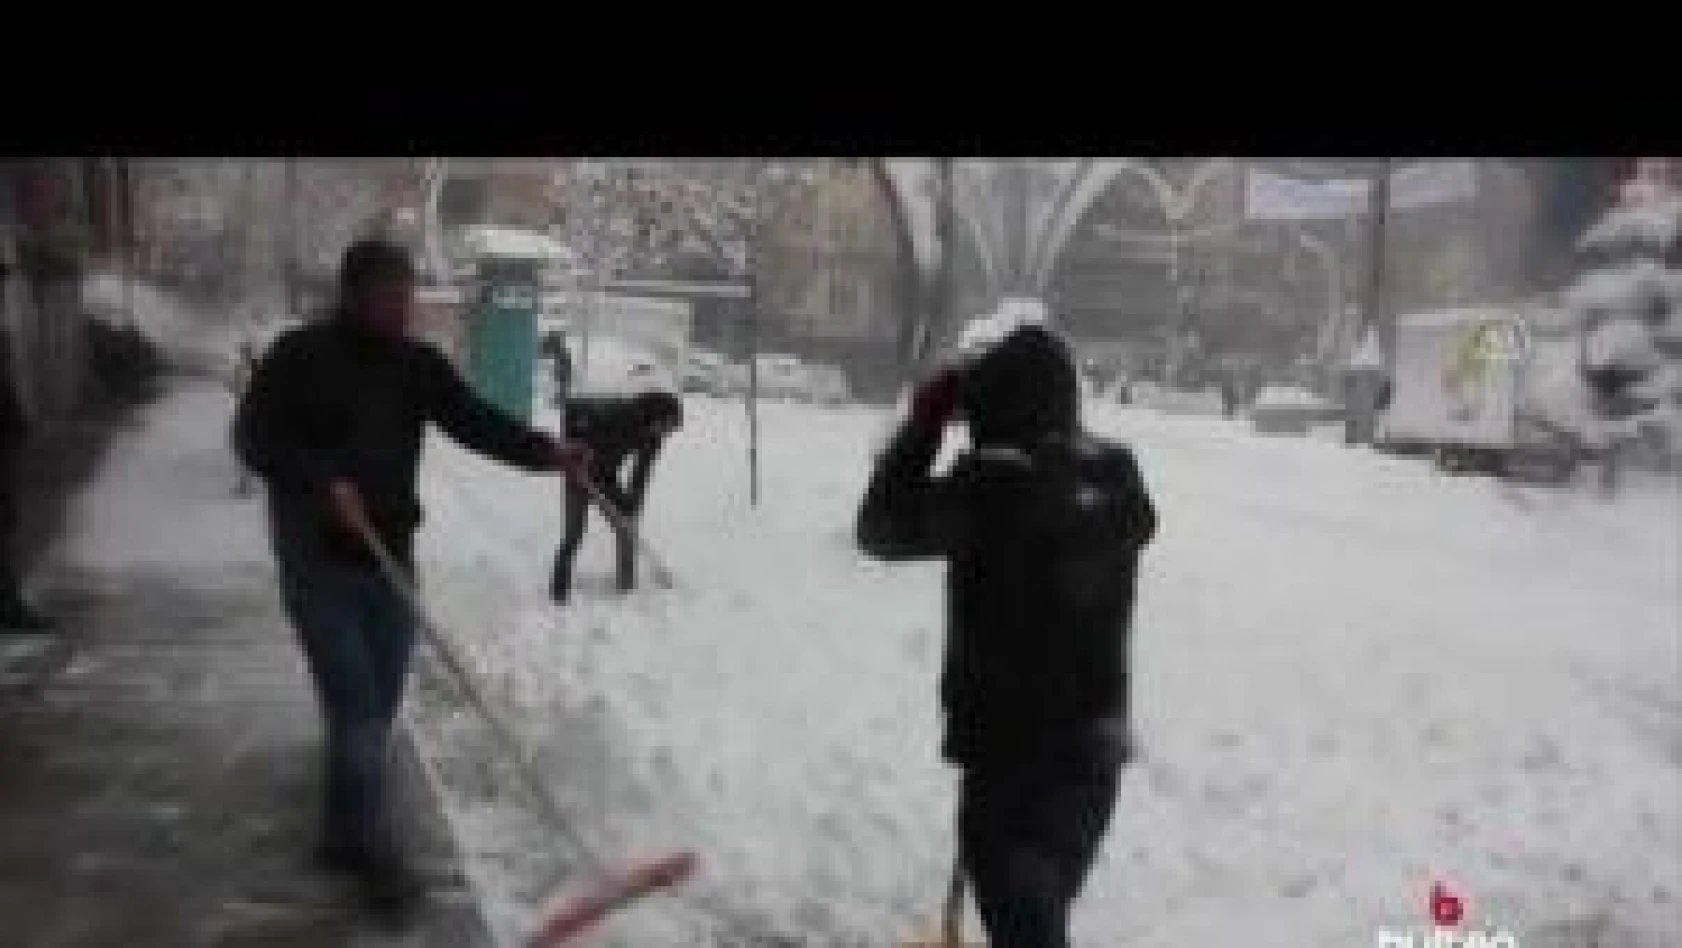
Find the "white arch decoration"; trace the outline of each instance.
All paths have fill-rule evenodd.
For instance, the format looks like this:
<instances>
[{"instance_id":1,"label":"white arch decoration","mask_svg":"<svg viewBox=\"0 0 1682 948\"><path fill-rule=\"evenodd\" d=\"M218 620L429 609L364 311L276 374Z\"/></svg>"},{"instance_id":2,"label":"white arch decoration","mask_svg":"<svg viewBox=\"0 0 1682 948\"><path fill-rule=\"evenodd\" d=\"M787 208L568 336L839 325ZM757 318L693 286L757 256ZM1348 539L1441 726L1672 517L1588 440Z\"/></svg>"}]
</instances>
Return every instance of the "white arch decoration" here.
<instances>
[{"instance_id":1,"label":"white arch decoration","mask_svg":"<svg viewBox=\"0 0 1682 948\"><path fill-rule=\"evenodd\" d=\"M1130 172L1143 178L1150 186L1170 225L1170 233L1160 236L1171 241L1180 240L1175 234L1194 208L1201 190L1218 173L1225 171L1242 171L1242 166L1230 159L1217 158L1200 165L1183 188L1175 188L1158 170L1131 158L1089 160L1085 163L1061 201L1041 240L1037 242L1032 271L1034 286L1041 291L1047 286L1055 263L1084 213L1121 173Z\"/></svg>"}]
</instances>

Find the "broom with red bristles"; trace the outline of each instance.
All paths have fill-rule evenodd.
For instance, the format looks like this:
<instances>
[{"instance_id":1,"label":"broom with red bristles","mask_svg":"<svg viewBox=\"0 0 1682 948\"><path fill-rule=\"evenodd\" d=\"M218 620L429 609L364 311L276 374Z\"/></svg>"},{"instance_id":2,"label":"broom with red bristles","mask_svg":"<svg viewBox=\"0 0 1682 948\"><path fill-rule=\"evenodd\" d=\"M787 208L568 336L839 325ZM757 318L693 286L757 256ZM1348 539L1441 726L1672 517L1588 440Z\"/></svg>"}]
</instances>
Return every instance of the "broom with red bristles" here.
<instances>
[{"instance_id":1,"label":"broom with red bristles","mask_svg":"<svg viewBox=\"0 0 1682 948\"><path fill-rule=\"evenodd\" d=\"M515 731L495 712L473 674L457 656L423 604L412 580L387 549L358 504L345 511L353 529L377 560L382 573L407 604L434 651L459 688L511 756L547 822L568 841L590 865L592 878L579 890L558 896L541 912L539 923L529 943L530 948L547 948L564 943L591 928L613 912L646 895L677 885L695 872L697 859L693 852L679 850L614 870L596 858L568 822ZM617 528L628 529L630 524L621 516L610 516ZM598 503L607 504L597 488L592 491ZM669 583L669 574L661 564L657 569ZM633 534L634 542L647 546Z\"/></svg>"}]
</instances>

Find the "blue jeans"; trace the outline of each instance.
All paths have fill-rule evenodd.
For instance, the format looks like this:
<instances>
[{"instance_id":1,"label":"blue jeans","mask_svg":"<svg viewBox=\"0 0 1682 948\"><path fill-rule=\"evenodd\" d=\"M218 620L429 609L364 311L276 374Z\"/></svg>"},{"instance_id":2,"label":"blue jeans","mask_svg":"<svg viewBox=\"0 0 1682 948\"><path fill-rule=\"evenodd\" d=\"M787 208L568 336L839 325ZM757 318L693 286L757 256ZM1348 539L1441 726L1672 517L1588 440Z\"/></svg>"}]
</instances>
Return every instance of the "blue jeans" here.
<instances>
[{"instance_id":1,"label":"blue jeans","mask_svg":"<svg viewBox=\"0 0 1682 948\"><path fill-rule=\"evenodd\" d=\"M333 555L324 545L317 515L280 502L270 511L283 605L300 638L324 717L326 744L323 843L352 856L378 858L394 854L396 841L386 802L386 774L389 764L391 735L415 641L415 618L407 603L377 567L346 561Z\"/></svg>"}]
</instances>

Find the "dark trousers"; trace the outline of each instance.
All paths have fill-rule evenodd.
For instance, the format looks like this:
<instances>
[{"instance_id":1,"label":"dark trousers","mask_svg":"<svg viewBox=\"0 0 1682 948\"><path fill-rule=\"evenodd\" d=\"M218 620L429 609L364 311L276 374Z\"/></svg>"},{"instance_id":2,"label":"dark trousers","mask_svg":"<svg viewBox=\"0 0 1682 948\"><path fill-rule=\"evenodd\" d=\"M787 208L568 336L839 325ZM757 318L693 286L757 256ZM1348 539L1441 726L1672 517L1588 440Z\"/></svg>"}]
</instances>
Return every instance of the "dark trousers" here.
<instances>
[{"instance_id":1,"label":"dark trousers","mask_svg":"<svg viewBox=\"0 0 1682 948\"><path fill-rule=\"evenodd\" d=\"M8 457L0 457L0 621L16 619L28 612L22 593L23 578L19 555L20 499L18 495L20 486L15 467L15 459Z\"/></svg>"},{"instance_id":2,"label":"dark trousers","mask_svg":"<svg viewBox=\"0 0 1682 948\"><path fill-rule=\"evenodd\" d=\"M272 521L283 605L298 633L323 714L326 743L323 843L345 853L378 859L396 854L396 841L385 798L391 734L414 645L416 621L407 603L375 566L346 562L327 552L319 535L310 531L310 517L277 511Z\"/></svg>"},{"instance_id":3,"label":"dark trousers","mask_svg":"<svg viewBox=\"0 0 1682 948\"><path fill-rule=\"evenodd\" d=\"M566 484L564 536L552 572L551 591L555 600L564 600L570 592L576 558L583 541L590 502L586 488L569 478ZM617 466L595 465L590 472L590 477L614 507L627 518L635 518L639 513L639 504L619 481ZM616 585L621 590L631 590L635 583L635 551L633 545L626 537L616 535Z\"/></svg>"},{"instance_id":4,"label":"dark trousers","mask_svg":"<svg viewBox=\"0 0 1682 948\"><path fill-rule=\"evenodd\" d=\"M1100 766L1060 769L1032 766L1010 767L992 766L965 770L959 804L959 842L965 871L992 948L1065 948L1070 944L1067 930L1070 908L1083 885L1114 810L1119 770Z\"/></svg>"}]
</instances>

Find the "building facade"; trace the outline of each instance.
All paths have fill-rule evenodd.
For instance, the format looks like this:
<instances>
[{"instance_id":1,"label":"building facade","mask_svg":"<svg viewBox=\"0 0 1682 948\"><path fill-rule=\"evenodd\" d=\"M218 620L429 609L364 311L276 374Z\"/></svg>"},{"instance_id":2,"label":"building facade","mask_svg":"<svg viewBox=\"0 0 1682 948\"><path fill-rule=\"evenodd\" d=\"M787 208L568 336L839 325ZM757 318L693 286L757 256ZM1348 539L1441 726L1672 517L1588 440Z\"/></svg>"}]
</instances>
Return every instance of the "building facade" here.
<instances>
[{"instance_id":1,"label":"building facade","mask_svg":"<svg viewBox=\"0 0 1682 948\"><path fill-rule=\"evenodd\" d=\"M824 163L810 187L802 191L801 199L780 204L767 219L755 251L761 352L783 352L843 369L856 393L871 399L891 394L902 380L901 335L914 304L917 278L888 194L879 175L867 164Z\"/></svg>"}]
</instances>

